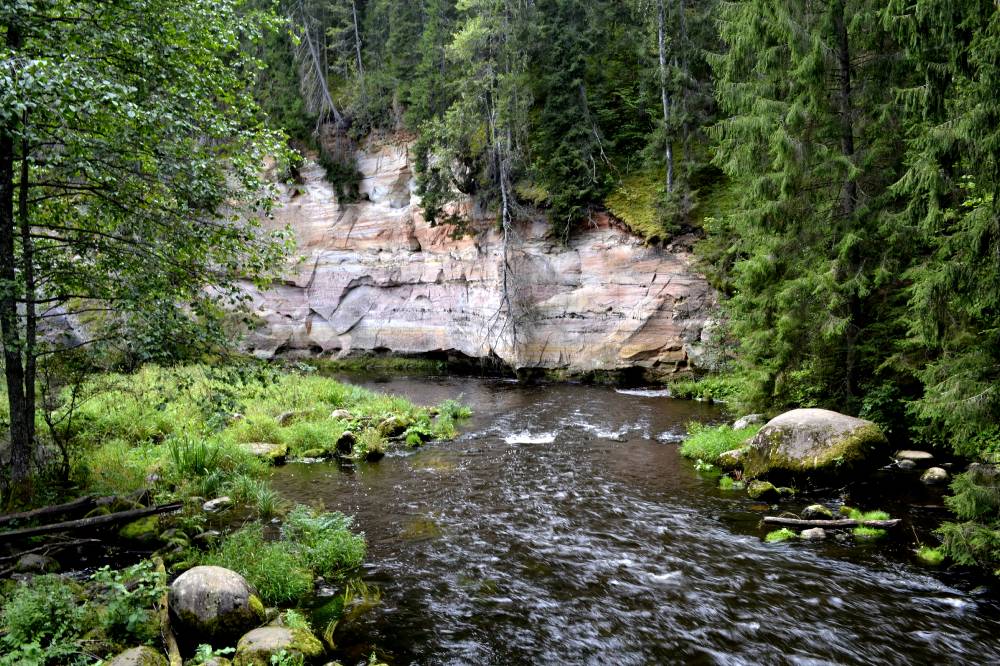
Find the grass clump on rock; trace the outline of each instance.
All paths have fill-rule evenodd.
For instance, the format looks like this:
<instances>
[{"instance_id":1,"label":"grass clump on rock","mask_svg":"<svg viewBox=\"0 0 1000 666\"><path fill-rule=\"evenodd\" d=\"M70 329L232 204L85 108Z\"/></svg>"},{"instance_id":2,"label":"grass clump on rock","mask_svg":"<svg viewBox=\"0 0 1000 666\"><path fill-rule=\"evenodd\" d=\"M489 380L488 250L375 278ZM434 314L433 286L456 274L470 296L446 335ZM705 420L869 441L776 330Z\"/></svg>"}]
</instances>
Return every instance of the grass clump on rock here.
<instances>
[{"instance_id":1,"label":"grass clump on rock","mask_svg":"<svg viewBox=\"0 0 1000 666\"><path fill-rule=\"evenodd\" d=\"M718 465L721 454L740 448L761 429L758 424L744 429L736 430L727 425L713 427L694 422L688 425L687 435L680 447L681 454L689 458L702 460Z\"/></svg>"},{"instance_id":2,"label":"grass clump on rock","mask_svg":"<svg viewBox=\"0 0 1000 666\"><path fill-rule=\"evenodd\" d=\"M939 566L945 561L946 557L941 548L937 548L924 545L925 546L920 546L916 553L917 556L920 561L930 566Z\"/></svg>"}]
</instances>

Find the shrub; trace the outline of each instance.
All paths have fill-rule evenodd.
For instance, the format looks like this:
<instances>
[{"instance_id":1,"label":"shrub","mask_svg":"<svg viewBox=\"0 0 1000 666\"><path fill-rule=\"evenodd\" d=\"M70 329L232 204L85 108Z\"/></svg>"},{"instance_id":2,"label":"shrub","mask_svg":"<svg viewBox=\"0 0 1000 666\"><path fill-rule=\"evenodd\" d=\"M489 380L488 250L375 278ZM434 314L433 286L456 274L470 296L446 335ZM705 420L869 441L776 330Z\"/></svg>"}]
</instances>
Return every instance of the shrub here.
<instances>
[{"instance_id":1,"label":"shrub","mask_svg":"<svg viewBox=\"0 0 1000 666\"><path fill-rule=\"evenodd\" d=\"M92 580L99 584L100 598L104 605L100 617L100 623L106 635L117 642L126 645L151 643L159 637L159 626L153 609L164 591L164 582L161 575L156 572L151 562L147 561L120 571L113 571L106 567L100 569L92 576Z\"/></svg>"},{"instance_id":2,"label":"shrub","mask_svg":"<svg viewBox=\"0 0 1000 666\"><path fill-rule=\"evenodd\" d=\"M693 422L688 425L688 433L680 448L681 454L686 457L717 464L719 457L722 453L742 447L748 439L754 436L761 426L756 425L740 430L733 430L728 424L715 427L706 426L699 423Z\"/></svg>"}]
</instances>

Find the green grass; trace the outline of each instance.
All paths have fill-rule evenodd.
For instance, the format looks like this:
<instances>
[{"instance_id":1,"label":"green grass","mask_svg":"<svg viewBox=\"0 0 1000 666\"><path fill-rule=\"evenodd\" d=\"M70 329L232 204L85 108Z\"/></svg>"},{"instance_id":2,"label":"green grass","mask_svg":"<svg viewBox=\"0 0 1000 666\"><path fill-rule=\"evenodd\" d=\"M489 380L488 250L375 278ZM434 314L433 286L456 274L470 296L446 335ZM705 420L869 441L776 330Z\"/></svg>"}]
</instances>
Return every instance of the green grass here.
<instances>
[{"instance_id":1,"label":"green grass","mask_svg":"<svg viewBox=\"0 0 1000 666\"><path fill-rule=\"evenodd\" d=\"M262 526L254 524L242 528L227 536L220 545L202 557L202 563L226 567L238 572L254 585L267 605L277 605L297 602L312 591L314 577L320 576L329 580L340 580L358 568L363 562L366 552L365 537L352 531L353 519L338 513L323 513L301 505L292 509L287 515L281 528L281 538L277 540L266 540Z\"/></svg>"},{"instance_id":2,"label":"green grass","mask_svg":"<svg viewBox=\"0 0 1000 666\"><path fill-rule=\"evenodd\" d=\"M927 546L920 546L916 553L918 558L924 563L931 566L938 566L944 562L947 557L941 549Z\"/></svg>"},{"instance_id":3,"label":"green grass","mask_svg":"<svg viewBox=\"0 0 1000 666\"><path fill-rule=\"evenodd\" d=\"M734 430L728 425L713 427L694 422L688 424L688 433L680 448L681 454L686 457L717 464L720 455L728 451L741 448L747 440L757 433L761 426L756 425L740 430Z\"/></svg>"},{"instance_id":4,"label":"green grass","mask_svg":"<svg viewBox=\"0 0 1000 666\"><path fill-rule=\"evenodd\" d=\"M745 488L745 483L742 481L737 481L727 475L722 475L719 480L719 488L724 491L730 491L741 490Z\"/></svg>"},{"instance_id":5,"label":"green grass","mask_svg":"<svg viewBox=\"0 0 1000 666\"><path fill-rule=\"evenodd\" d=\"M94 379L93 396L79 408L71 435L76 457L73 479L89 491L124 494L150 486L150 478L179 495L192 494L209 495L223 490L225 480L239 475L260 478L266 475L268 466L247 450L245 444L263 442L286 445L292 457L319 450L332 454L337 441L346 430L352 430L369 450L383 450L389 445L376 434L379 423L392 416L418 430L422 441L451 439L457 434L456 420L468 416L468 410L451 400L434 409L419 407L407 400L362 389L310 371L289 370L261 364L238 364L227 366L196 365L171 368L148 366L131 375L103 375ZM347 410L350 418L331 418L332 411ZM278 417L289 412L294 415L282 425ZM256 499L261 493L243 493ZM268 512L261 502L262 516Z\"/></svg>"},{"instance_id":6,"label":"green grass","mask_svg":"<svg viewBox=\"0 0 1000 666\"><path fill-rule=\"evenodd\" d=\"M776 530L769 533L765 536L765 541L768 543L776 543L798 538L798 534L794 531L787 528L781 528L783 529Z\"/></svg>"},{"instance_id":7,"label":"green grass","mask_svg":"<svg viewBox=\"0 0 1000 666\"><path fill-rule=\"evenodd\" d=\"M671 382L669 386L673 398L688 399L731 404L739 404L744 400L748 390L745 380L733 375L708 375L699 379L684 379Z\"/></svg>"},{"instance_id":8,"label":"green grass","mask_svg":"<svg viewBox=\"0 0 1000 666\"><path fill-rule=\"evenodd\" d=\"M841 513L846 513L850 518L861 522L870 521L890 520L890 515L886 512L881 510L863 511L851 508L842 509ZM888 533L884 529L861 526L857 526L852 531L853 535L858 539L872 540L884 537Z\"/></svg>"}]
</instances>

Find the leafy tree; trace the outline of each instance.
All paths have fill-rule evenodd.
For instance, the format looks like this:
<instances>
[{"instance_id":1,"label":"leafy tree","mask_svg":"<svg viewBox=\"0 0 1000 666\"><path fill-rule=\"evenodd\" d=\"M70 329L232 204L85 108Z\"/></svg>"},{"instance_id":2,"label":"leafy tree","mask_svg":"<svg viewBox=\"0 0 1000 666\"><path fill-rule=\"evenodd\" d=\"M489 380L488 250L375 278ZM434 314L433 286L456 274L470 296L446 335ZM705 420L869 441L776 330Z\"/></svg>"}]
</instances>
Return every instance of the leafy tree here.
<instances>
[{"instance_id":1,"label":"leafy tree","mask_svg":"<svg viewBox=\"0 0 1000 666\"><path fill-rule=\"evenodd\" d=\"M39 324L58 317L90 317L98 330L84 343L120 339L128 323L153 322L162 327L216 319L221 308L240 301L239 279L265 276L285 251L280 236L264 236L246 210L267 210L269 199L261 174L267 156L283 156L283 135L267 130L251 93L259 65L247 47L276 25L272 18L236 0L119 0L115 2L55 0L13 0L0 8L0 315L11 426L11 498L29 494L30 462L34 442L35 378L39 356L59 353L66 343L39 336ZM186 317L162 316L181 306Z\"/></svg>"}]
</instances>

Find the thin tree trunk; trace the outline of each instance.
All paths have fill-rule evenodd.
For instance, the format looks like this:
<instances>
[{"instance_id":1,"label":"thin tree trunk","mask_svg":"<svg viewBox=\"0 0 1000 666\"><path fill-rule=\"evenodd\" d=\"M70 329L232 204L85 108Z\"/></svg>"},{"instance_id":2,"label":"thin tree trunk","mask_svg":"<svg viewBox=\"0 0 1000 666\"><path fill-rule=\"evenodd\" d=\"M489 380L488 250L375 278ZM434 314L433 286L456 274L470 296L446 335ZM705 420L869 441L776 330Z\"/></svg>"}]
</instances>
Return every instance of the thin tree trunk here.
<instances>
[{"instance_id":1,"label":"thin tree trunk","mask_svg":"<svg viewBox=\"0 0 1000 666\"><path fill-rule=\"evenodd\" d=\"M24 364L25 425L27 442L31 445L35 439L35 429L37 358L36 349L37 345L36 288L34 269L34 249L31 231L28 197L29 189L29 153L30 149L28 139L24 135L21 145L21 164L19 186L19 222L21 238L22 265L25 284L24 291L25 313ZM29 113L26 109L23 116L22 127L26 132L28 127Z\"/></svg>"},{"instance_id":2,"label":"thin tree trunk","mask_svg":"<svg viewBox=\"0 0 1000 666\"><path fill-rule=\"evenodd\" d=\"M670 101L667 86L666 23L666 12L664 0L659 0L658 9L658 31L659 67L661 98L663 110L666 174L666 186L668 192L673 192L674 164L670 132Z\"/></svg>"},{"instance_id":3,"label":"thin tree trunk","mask_svg":"<svg viewBox=\"0 0 1000 666\"><path fill-rule=\"evenodd\" d=\"M10 505L30 496L30 467L31 445L27 407L25 401L24 365L22 359L22 344L18 322L15 243L14 194L15 121L10 120L0 128L0 332L3 342L4 369L7 386L10 417L11 463L10 472L10 493L7 499ZM16 52L22 44L17 24L7 24L7 42L10 49Z\"/></svg>"},{"instance_id":4,"label":"thin tree trunk","mask_svg":"<svg viewBox=\"0 0 1000 666\"><path fill-rule=\"evenodd\" d=\"M836 0L834 7L834 24L837 42L837 55L840 73L839 107L841 124L841 147L843 155L853 164L855 153L853 122L854 111L852 104L851 54L845 20L845 0ZM849 175L844 187L844 212L847 217L854 214L857 203L857 187L853 175Z\"/></svg>"},{"instance_id":5,"label":"thin tree trunk","mask_svg":"<svg viewBox=\"0 0 1000 666\"><path fill-rule=\"evenodd\" d=\"M363 84L364 78L364 74L362 58L361 38L359 28L356 0L352 0L352 9L356 56L359 79Z\"/></svg>"}]
</instances>

